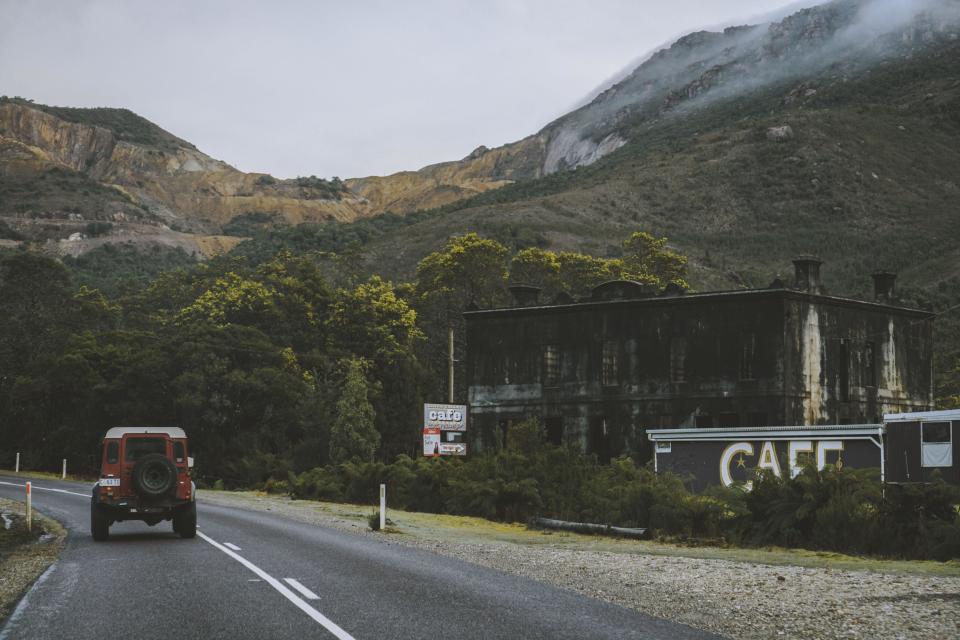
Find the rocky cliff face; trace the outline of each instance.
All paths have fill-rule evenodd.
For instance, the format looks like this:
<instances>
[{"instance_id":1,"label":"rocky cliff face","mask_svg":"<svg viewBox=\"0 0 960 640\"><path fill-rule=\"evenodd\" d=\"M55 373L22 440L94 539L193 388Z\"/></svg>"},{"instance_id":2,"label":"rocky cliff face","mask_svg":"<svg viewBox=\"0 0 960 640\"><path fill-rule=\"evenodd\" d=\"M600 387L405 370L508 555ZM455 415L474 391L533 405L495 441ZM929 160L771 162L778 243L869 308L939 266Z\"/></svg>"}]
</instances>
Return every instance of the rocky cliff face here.
<instances>
[{"instance_id":1,"label":"rocky cliff face","mask_svg":"<svg viewBox=\"0 0 960 640\"><path fill-rule=\"evenodd\" d=\"M260 174L247 174L202 153L186 143L162 145L125 141L120 132L95 124L68 121L29 103L7 100L0 104L0 142L8 149L18 148L17 170L24 173L30 166L37 174L54 167L72 171L98 183L117 189L157 220L197 231L213 231L239 213L255 212L278 213L294 223L310 220L351 220L366 214L369 208L363 200L347 192L331 195L324 190L290 181L277 181ZM14 163L12 156L2 164Z\"/></svg>"},{"instance_id":2,"label":"rocky cliff face","mask_svg":"<svg viewBox=\"0 0 960 640\"><path fill-rule=\"evenodd\" d=\"M511 147L511 165L503 168L504 149L486 150L460 162L449 162L391 176L358 179L332 186L319 179L276 180L264 174L247 174L206 155L189 144L161 131L164 139L148 141L98 123L100 110L65 110L9 99L0 101L0 178L7 180L37 178L52 170L70 171L85 180L107 187L102 211L91 213L95 219L115 220L116 200L126 202L124 216L199 233L214 233L238 215L259 213L278 216L290 224L335 220L351 221L386 211L403 212L443 205L509 183L518 177L515 167L537 142L534 137ZM26 203L0 196L0 217L15 219L22 227L29 218L49 220L65 217L70 211L45 208L36 200ZM61 111L75 122L60 116Z\"/></svg>"},{"instance_id":3,"label":"rocky cliff face","mask_svg":"<svg viewBox=\"0 0 960 640\"><path fill-rule=\"evenodd\" d=\"M26 228L40 220L105 220L210 234L217 233L238 215L263 214L292 224L332 220L351 221L389 211L399 213L437 207L515 182L528 180L593 163L628 143L643 144L643 127L708 105L713 101L816 70L836 67L838 75L895 51L908 56L912 47L938 38L957 39L960 10L951 0L841 0L797 12L774 24L726 28L723 32L693 32L658 52L590 102L523 140L494 149L480 147L463 159L381 177L358 178L335 184L315 179L277 180L263 174L247 174L209 156L129 111L114 109L71 109L37 105L21 100L0 99L0 217L13 227Z\"/></svg>"},{"instance_id":4,"label":"rocky cliff face","mask_svg":"<svg viewBox=\"0 0 960 640\"><path fill-rule=\"evenodd\" d=\"M351 181L351 186L370 200L374 208L400 212L443 204L455 195L464 196L511 181L528 180L593 163L636 138L636 125L684 113L684 109L702 107L709 101L812 72L831 65L869 64L898 49L909 55L909 46L939 38L956 38L960 21L960 6L950 0L840 0L794 13L780 21L765 25L730 27L721 32L693 32L654 54L625 77L584 106L552 122L535 135L491 151L484 148L458 162L435 165L413 173Z\"/></svg>"}]
</instances>

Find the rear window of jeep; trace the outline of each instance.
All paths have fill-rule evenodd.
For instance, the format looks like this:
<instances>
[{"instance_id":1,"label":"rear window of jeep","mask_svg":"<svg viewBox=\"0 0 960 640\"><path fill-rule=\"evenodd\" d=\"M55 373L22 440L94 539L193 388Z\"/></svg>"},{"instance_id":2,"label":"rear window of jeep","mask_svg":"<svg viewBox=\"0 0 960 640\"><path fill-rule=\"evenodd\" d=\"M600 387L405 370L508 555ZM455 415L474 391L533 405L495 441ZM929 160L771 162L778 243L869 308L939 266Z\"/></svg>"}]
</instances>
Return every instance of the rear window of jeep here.
<instances>
[{"instance_id":1,"label":"rear window of jeep","mask_svg":"<svg viewBox=\"0 0 960 640\"><path fill-rule=\"evenodd\" d=\"M144 456L150 454L158 453L162 455L166 455L166 441L161 438L132 438L127 440L125 451L125 462L135 462Z\"/></svg>"}]
</instances>

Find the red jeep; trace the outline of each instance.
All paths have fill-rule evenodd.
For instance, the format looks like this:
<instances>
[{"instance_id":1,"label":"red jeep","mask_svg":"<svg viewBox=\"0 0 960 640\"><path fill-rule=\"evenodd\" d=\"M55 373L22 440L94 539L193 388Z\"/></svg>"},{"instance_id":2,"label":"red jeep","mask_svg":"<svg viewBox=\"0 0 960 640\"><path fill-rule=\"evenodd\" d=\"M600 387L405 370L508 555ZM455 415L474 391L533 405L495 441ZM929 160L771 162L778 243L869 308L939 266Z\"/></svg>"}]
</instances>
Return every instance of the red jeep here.
<instances>
[{"instance_id":1,"label":"red jeep","mask_svg":"<svg viewBox=\"0 0 960 640\"><path fill-rule=\"evenodd\" d=\"M186 432L179 428L110 428L104 436L100 479L94 486L91 507L91 532L94 540L101 541L108 539L110 524L126 520L141 520L152 526L163 520L172 520L174 531L184 538L195 538L197 521L194 485L189 474L193 461L188 456Z\"/></svg>"}]
</instances>

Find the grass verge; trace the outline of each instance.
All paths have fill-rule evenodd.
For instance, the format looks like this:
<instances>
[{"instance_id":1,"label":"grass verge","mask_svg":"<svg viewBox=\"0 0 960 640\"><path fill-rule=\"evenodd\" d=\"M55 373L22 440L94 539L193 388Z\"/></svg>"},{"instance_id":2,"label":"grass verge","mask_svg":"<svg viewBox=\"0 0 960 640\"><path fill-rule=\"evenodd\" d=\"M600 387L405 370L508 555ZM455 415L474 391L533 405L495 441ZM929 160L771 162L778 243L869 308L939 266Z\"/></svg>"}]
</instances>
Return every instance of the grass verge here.
<instances>
[{"instance_id":1,"label":"grass verge","mask_svg":"<svg viewBox=\"0 0 960 640\"><path fill-rule=\"evenodd\" d=\"M63 547L67 531L57 522L34 511L32 531L27 530L24 504L0 498L0 564L0 618L0 625L4 622L22 596L42 573L55 561Z\"/></svg>"},{"instance_id":2,"label":"grass verge","mask_svg":"<svg viewBox=\"0 0 960 640\"><path fill-rule=\"evenodd\" d=\"M16 472L11 469L6 469L0 468L0 475L19 477L25 480L39 479L62 480L62 474L58 473L41 471L24 471ZM85 482L94 482L98 479L93 476L77 475L67 473L66 481Z\"/></svg>"},{"instance_id":3,"label":"grass verge","mask_svg":"<svg viewBox=\"0 0 960 640\"><path fill-rule=\"evenodd\" d=\"M780 548L745 548L688 544L684 542L631 540L534 529L521 524L492 522L481 518L402 511L388 507L387 514L392 523L387 532L425 540L442 540L447 542L509 544L570 550L635 555L650 555L722 560L779 566L793 566L850 571L867 571L876 573L960 577L960 562L893 560L851 556L839 553ZM305 522L359 532L370 531L368 521L377 508L370 505L345 504L291 499L259 492L202 490L197 499L233 506L273 512Z\"/></svg>"}]
</instances>

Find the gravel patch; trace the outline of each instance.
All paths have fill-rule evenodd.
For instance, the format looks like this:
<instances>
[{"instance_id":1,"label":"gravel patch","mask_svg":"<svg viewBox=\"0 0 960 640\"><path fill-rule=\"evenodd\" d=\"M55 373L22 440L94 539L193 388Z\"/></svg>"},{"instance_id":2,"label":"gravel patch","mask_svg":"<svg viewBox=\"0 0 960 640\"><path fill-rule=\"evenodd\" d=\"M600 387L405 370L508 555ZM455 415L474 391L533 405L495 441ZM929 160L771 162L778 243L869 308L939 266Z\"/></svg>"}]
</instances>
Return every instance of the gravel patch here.
<instances>
[{"instance_id":1,"label":"gravel patch","mask_svg":"<svg viewBox=\"0 0 960 640\"><path fill-rule=\"evenodd\" d=\"M237 494L204 492L200 499L215 504L268 511L297 520L371 537L386 543L414 547L557 586L645 613L732 637L752 639L847 639L852 638L939 639L960 637L960 577L759 564L730 560L571 548L568 537L562 546L548 543L526 544L502 540L490 534L454 532L400 523L401 536L370 532L364 520L367 513L350 513L351 506L326 507L319 503Z\"/></svg>"},{"instance_id":2,"label":"gravel patch","mask_svg":"<svg viewBox=\"0 0 960 640\"><path fill-rule=\"evenodd\" d=\"M25 532L24 504L0 498L0 513L3 517L4 522L9 521L10 525L2 530L7 534L0 541L0 624L4 621L22 595L33 583L57 558L63 546L66 535L65 530L57 523L34 512L33 524L34 536L32 540L23 536Z\"/></svg>"}]
</instances>

